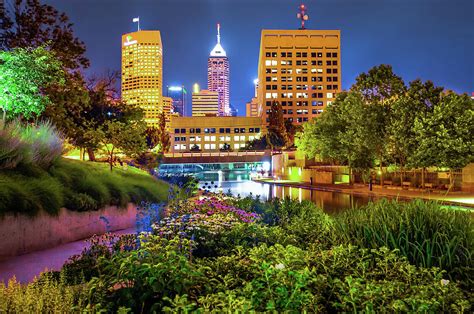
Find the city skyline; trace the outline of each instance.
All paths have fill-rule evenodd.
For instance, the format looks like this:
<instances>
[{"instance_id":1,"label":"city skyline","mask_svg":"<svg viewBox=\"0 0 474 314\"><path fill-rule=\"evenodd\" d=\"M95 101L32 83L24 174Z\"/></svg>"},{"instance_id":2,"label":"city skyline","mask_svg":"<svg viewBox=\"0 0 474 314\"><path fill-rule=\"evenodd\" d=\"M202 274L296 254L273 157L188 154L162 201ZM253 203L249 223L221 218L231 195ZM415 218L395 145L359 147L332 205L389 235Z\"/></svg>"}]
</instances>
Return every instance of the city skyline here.
<instances>
[{"instance_id":1,"label":"city skyline","mask_svg":"<svg viewBox=\"0 0 474 314\"><path fill-rule=\"evenodd\" d=\"M205 86L207 72L206 65L208 55L215 43L215 24L219 22L225 25L223 43L233 64L231 76L231 104L238 108L240 116L245 113L245 103L251 99L253 94L253 79L257 77L258 51L260 35L263 29L297 29L299 25L295 15L300 1L272 1L272 6L268 7L269 1L257 1L253 4L247 1L218 1L163 1L159 2L141 1L132 5L117 0L107 16L100 16L103 7L108 7L109 1L89 2L47 0L71 17L75 32L87 45L87 55L91 60L91 68L86 71L91 74L99 74L109 69L116 70L120 69L120 50L117 44L118 36L137 29L132 22L133 17L140 16L142 29L157 29L162 33L164 50L164 85L183 85L190 90L195 81ZM392 65L395 72L408 82L419 77L423 80L430 79L436 84L455 91L470 93L474 88L472 63L469 55L474 43L473 32L469 29L470 13L474 5L469 1L457 0L454 5L448 1L429 2L421 0L377 3L371 0L350 2L334 1L306 1L310 17L307 29L341 29L343 53L341 62L343 75L342 89L346 89L353 83L356 76L374 66L383 63ZM176 21L166 14L180 7L180 19ZM88 15L87 23L81 18L84 14ZM114 24L114 28L103 26L108 24ZM188 99L188 113L190 109L190 99ZM245 18L245 23L239 22Z\"/></svg>"}]
</instances>

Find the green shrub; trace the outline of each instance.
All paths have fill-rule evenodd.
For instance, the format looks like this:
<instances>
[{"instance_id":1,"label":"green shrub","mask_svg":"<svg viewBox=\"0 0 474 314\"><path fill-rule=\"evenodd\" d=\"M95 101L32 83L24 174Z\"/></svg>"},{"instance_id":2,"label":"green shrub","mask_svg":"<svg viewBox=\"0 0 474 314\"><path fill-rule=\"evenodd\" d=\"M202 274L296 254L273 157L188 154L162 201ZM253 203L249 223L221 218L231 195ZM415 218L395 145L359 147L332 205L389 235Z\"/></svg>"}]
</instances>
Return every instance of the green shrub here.
<instances>
[{"instance_id":1,"label":"green shrub","mask_svg":"<svg viewBox=\"0 0 474 314\"><path fill-rule=\"evenodd\" d=\"M35 125L29 125L22 128L21 136L22 140L28 144L33 164L46 169L55 163L61 156L63 151L64 139L50 122L41 122Z\"/></svg>"},{"instance_id":2,"label":"green shrub","mask_svg":"<svg viewBox=\"0 0 474 314\"><path fill-rule=\"evenodd\" d=\"M28 186L24 187L28 192L27 193L34 196L36 200L35 202L39 205L41 209L49 213L50 214L55 215L59 213L59 209L64 205L64 199L63 188L57 181L49 177L44 178L40 178L34 179L29 180Z\"/></svg>"},{"instance_id":3,"label":"green shrub","mask_svg":"<svg viewBox=\"0 0 474 314\"><path fill-rule=\"evenodd\" d=\"M10 123L0 130L0 169L11 169L16 168L19 164L31 162L29 152L29 148L27 143L21 139L21 129L19 128L19 124L14 123Z\"/></svg>"},{"instance_id":4,"label":"green shrub","mask_svg":"<svg viewBox=\"0 0 474 314\"><path fill-rule=\"evenodd\" d=\"M336 218L336 233L341 243L350 243L368 248L378 248L383 246L399 250L401 254L407 257L409 261L416 265L428 268L434 266L439 267L447 271L452 278L463 279L468 279L471 286L474 282L474 226L471 214L467 212L445 208L434 202L427 202L419 200L406 203L401 203L394 201L383 200L376 203L372 203L359 209L348 210Z\"/></svg>"},{"instance_id":5,"label":"green shrub","mask_svg":"<svg viewBox=\"0 0 474 314\"><path fill-rule=\"evenodd\" d=\"M37 279L32 283L25 286L20 285L14 278L9 281L7 286L0 282L0 313L64 313L79 312L78 309L85 309L87 304L82 286L69 286L59 281L55 280L50 276L42 276L41 279Z\"/></svg>"}]
</instances>

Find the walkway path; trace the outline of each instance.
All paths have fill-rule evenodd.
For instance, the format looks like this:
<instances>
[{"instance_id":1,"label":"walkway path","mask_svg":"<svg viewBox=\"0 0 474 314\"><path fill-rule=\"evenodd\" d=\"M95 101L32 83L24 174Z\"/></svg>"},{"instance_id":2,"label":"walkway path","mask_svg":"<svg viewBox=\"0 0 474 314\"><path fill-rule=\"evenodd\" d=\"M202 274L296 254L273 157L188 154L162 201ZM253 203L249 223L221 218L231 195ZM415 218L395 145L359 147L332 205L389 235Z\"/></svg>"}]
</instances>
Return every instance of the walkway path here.
<instances>
[{"instance_id":1,"label":"walkway path","mask_svg":"<svg viewBox=\"0 0 474 314\"><path fill-rule=\"evenodd\" d=\"M61 245L53 248L17 256L0 262L0 282L7 283L9 279L15 276L17 280L22 283L30 282L43 271L48 270L60 270L64 263L72 256L80 253L87 245L86 239ZM112 233L117 235L135 233L135 228L130 228L128 229L120 230Z\"/></svg>"},{"instance_id":2,"label":"walkway path","mask_svg":"<svg viewBox=\"0 0 474 314\"><path fill-rule=\"evenodd\" d=\"M335 184L325 184L311 185L308 183L283 180L261 179L255 181L259 182L284 186L289 186L299 188L337 192L360 195L376 196L381 197L385 196L392 197L413 198L417 198L429 200L437 200L450 205L474 208L474 194L465 192L452 192L446 195L446 192L437 192L418 190L409 190L392 187L381 187L377 185L373 185L373 190L369 191L368 186L361 185Z\"/></svg>"}]
</instances>

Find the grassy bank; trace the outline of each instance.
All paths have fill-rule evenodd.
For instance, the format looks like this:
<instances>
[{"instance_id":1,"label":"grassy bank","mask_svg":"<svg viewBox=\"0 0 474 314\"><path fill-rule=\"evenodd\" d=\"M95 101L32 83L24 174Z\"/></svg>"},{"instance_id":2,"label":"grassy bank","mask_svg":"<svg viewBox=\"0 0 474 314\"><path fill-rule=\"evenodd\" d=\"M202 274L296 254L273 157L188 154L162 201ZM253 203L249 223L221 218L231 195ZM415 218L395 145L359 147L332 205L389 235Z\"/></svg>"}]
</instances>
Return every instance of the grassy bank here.
<instances>
[{"instance_id":1,"label":"grassy bank","mask_svg":"<svg viewBox=\"0 0 474 314\"><path fill-rule=\"evenodd\" d=\"M107 205L125 206L129 202L138 203L142 201L159 202L167 200L168 184L155 179L145 172L130 167L126 170L116 169L112 172L109 171L106 164L76 161L61 158L47 169L34 164L21 164L12 169L0 169L0 214L8 213L33 215L42 210L54 215L63 207L76 211L83 211L96 210Z\"/></svg>"}]
</instances>

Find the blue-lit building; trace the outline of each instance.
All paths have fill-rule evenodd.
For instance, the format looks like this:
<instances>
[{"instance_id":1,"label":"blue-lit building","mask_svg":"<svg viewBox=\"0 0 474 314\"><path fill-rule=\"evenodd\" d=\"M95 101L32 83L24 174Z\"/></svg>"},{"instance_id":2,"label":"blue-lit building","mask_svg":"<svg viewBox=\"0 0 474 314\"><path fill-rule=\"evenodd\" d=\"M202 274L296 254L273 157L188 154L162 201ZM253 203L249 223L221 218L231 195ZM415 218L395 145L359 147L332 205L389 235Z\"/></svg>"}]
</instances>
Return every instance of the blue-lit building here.
<instances>
[{"instance_id":1,"label":"blue-lit building","mask_svg":"<svg viewBox=\"0 0 474 314\"><path fill-rule=\"evenodd\" d=\"M184 86L167 86L167 92L166 96L172 98L172 102L174 111L175 112L179 113L180 116L185 116L186 114L186 104L187 92Z\"/></svg>"}]
</instances>

